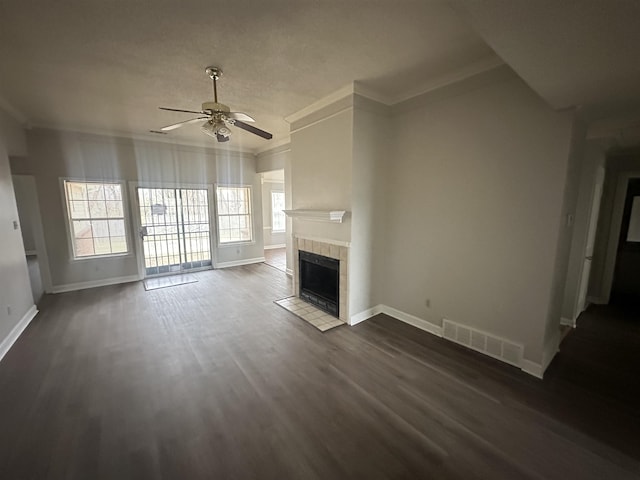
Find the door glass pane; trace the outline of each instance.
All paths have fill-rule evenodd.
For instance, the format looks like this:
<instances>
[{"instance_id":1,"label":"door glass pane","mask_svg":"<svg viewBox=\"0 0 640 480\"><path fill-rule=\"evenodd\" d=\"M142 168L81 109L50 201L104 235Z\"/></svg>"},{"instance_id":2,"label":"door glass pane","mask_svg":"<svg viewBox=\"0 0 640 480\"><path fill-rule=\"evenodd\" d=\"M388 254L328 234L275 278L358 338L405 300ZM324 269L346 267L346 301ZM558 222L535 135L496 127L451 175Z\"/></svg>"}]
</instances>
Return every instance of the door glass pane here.
<instances>
[{"instance_id":1,"label":"door glass pane","mask_svg":"<svg viewBox=\"0 0 640 480\"><path fill-rule=\"evenodd\" d=\"M142 228L146 227L147 234L143 238L143 248L146 274L151 275L202 267L211 265L211 253L208 233L210 229L208 207L208 193L206 189L154 189L138 188L138 195ZM207 242L201 241L202 234L206 234Z\"/></svg>"}]
</instances>

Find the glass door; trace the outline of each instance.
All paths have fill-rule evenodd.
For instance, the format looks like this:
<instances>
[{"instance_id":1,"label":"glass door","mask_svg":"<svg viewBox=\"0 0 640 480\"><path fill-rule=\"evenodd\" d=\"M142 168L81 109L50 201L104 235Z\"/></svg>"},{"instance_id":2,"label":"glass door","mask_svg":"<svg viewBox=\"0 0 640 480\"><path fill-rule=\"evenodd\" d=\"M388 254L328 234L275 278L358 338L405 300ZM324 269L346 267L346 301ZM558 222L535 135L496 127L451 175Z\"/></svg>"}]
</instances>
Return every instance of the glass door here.
<instances>
[{"instance_id":1,"label":"glass door","mask_svg":"<svg viewBox=\"0 0 640 480\"><path fill-rule=\"evenodd\" d=\"M167 188L147 188L137 187L137 195L139 204L141 224L140 233L143 248L145 276L150 276L182 272L188 270L207 268L211 266L211 251L208 189Z\"/></svg>"}]
</instances>

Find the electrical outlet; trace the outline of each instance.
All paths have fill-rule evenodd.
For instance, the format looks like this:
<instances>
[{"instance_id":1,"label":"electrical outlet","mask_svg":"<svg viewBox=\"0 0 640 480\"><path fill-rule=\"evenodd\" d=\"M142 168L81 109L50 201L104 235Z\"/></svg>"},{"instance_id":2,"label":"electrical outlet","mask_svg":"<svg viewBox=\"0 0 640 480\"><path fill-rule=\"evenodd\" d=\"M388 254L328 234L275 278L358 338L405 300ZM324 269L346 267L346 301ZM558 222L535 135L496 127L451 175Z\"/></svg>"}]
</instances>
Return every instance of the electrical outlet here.
<instances>
[{"instance_id":1,"label":"electrical outlet","mask_svg":"<svg viewBox=\"0 0 640 480\"><path fill-rule=\"evenodd\" d=\"M425 301L425 304L426 308L430 308L430 305L431 303L429 298L428 297Z\"/></svg>"},{"instance_id":2,"label":"electrical outlet","mask_svg":"<svg viewBox=\"0 0 640 480\"><path fill-rule=\"evenodd\" d=\"M12 309L10 305L8 306L7 307L7 314L10 316L12 312Z\"/></svg>"},{"instance_id":3,"label":"electrical outlet","mask_svg":"<svg viewBox=\"0 0 640 480\"><path fill-rule=\"evenodd\" d=\"M14 220L13 223L13 228L14 230L18 230L19 226L19 225L18 221Z\"/></svg>"}]
</instances>

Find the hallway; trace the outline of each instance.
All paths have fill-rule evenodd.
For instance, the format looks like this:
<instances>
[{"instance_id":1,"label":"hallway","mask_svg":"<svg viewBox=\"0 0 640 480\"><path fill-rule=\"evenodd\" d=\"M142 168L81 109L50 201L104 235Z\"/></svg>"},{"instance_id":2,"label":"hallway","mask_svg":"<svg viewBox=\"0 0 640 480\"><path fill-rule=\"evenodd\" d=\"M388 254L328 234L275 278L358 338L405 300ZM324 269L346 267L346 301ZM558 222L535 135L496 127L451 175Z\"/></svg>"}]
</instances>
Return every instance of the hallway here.
<instances>
[{"instance_id":1,"label":"hallway","mask_svg":"<svg viewBox=\"0 0 640 480\"><path fill-rule=\"evenodd\" d=\"M640 458L640 443L637 436L640 431L640 417L638 407L640 392L640 317L638 311L615 305L592 305L578 318L578 327L567 334L560 347L560 351L546 372L544 382L547 393L553 396L556 408L562 406L555 414L560 416L564 422L578 426L587 433L636 458Z\"/></svg>"}]
</instances>

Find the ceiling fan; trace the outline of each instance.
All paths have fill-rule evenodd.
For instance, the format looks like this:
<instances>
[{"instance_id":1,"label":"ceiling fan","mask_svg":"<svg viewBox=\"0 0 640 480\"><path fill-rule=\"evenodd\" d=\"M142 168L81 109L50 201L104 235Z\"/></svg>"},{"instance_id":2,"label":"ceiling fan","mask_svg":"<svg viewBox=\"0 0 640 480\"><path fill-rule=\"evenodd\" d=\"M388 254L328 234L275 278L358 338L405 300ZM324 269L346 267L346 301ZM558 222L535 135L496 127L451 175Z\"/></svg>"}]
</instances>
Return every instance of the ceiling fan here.
<instances>
[{"instance_id":1,"label":"ceiling fan","mask_svg":"<svg viewBox=\"0 0 640 480\"><path fill-rule=\"evenodd\" d=\"M272 138L272 134L247 123L256 121L247 114L239 112L231 112L228 106L218 102L217 93L217 82L223 73L220 67L210 66L205 69L206 74L212 79L214 101L203 103L200 111L158 107L162 110L197 114L201 116L162 127L160 131L165 132L176 129L182 126L206 120L201 126L201 130L205 133L215 138L220 142L224 142L229 141L232 132L229 126L234 126L259 136L268 140Z\"/></svg>"}]
</instances>

